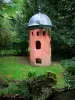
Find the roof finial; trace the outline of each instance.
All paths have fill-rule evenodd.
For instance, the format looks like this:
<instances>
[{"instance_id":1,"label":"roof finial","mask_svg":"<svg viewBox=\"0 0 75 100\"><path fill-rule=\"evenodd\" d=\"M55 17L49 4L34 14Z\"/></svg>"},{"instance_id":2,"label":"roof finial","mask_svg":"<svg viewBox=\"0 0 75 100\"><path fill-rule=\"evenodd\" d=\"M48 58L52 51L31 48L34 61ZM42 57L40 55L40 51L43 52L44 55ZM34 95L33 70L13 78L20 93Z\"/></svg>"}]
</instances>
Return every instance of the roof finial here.
<instances>
[{"instance_id":1,"label":"roof finial","mask_svg":"<svg viewBox=\"0 0 75 100\"><path fill-rule=\"evenodd\" d=\"M39 14L41 10L40 1L41 0L37 0L38 8Z\"/></svg>"},{"instance_id":2,"label":"roof finial","mask_svg":"<svg viewBox=\"0 0 75 100\"><path fill-rule=\"evenodd\" d=\"M40 4L39 5L39 14L41 10Z\"/></svg>"}]
</instances>

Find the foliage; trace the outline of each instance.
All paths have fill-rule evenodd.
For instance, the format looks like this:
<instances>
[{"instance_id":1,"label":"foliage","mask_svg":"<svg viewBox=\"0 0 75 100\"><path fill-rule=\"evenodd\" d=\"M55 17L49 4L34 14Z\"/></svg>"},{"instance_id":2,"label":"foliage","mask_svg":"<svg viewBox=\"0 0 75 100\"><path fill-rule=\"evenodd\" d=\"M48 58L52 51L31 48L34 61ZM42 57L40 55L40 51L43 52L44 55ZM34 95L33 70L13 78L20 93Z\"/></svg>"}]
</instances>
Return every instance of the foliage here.
<instances>
[{"instance_id":1,"label":"foliage","mask_svg":"<svg viewBox=\"0 0 75 100\"><path fill-rule=\"evenodd\" d=\"M74 0L71 1L67 0L58 0L60 1L54 0L51 1L47 0L48 1L44 0L45 1L41 0L37 1L39 0L34 1L36 0L24 0L23 11L22 9L22 14L19 19L19 22L17 21L16 26L18 30L18 32L19 34L24 33L25 25L27 28L27 24L32 15L38 12L38 7L40 3L40 7L41 11L42 12L46 14L51 18L53 24L54 30L52 32L52 44L53 42L52 47L53 49L52 50L56 52L56 51L60 52L59 51L61 52L61 49L64 54L65 52L65 56L71 57L75 55L75 33L74 35L75 28L74 28L75 26L74 21L75 23L74 14L75 14L74 11L75 7L74 6L75 3ZM28 34L26 31L25 36ZM20 22L22 24L18 24ZM17 20L18 20L18 16L19 17L18 15Z\"/></svg>"},{"instance_id":2,"label":"foliage","mask_svg":"<svg viewBox=\"0 0 75 100\"><path fill-rule=\"evenodd\" d=\"M67 60L61 61L61 62L65 68L64 77L65 75L65 80L68 86L72 88L75 88L75 57L71 58L73 59Z\"/></svg>"},{"instance_id":3,"label":"foliage","mask_svg":"<svg viewBox=\"0 0 75 100\"><path fill-rule=\"evenodd\" d=\"M1 22L0 20L0 47L1 51L0 53L1 57L3 54L3 56L8 55L6 56L11 55L24 55L25 54L26 55L28 47L28 40L27 42L23 42L23 38L22 40L21 35L19 36L16 31L14 31L12 27L13 27L13 25L10 20L10 19L14 17L15 19L18 13L19 15L21 13L22 5L22 0L19 1L19 2L16 0L14 1L13 2L9 4L9 3L6 4L2 2L0 3L1 7L0 5L1 8L0 13L1 16L0 17Z\"/></svg>"},{"instance_id":4,"label":"foliage","mask_svg":"<svg viewBox=\"0 0 75 100\"><path fill-rule=\"evenodd\" d=\"M2 90L3 94L7 94L5 95L9 94L9 95L13 94L18 93L19 90L15 83L11 82L8 84L8 88L5 88Z\"/></svg>"},{"instance_id":5,"label":"foliage","mask_svg":"<svg viewBox=\"0 0 75 100\"><path fill-rule=\"evenodd\" d=\"M75 100L75 98L70 99L73 100Z\"/></svg>"},{"instance_id":6,"label":"foliage","mask_svg":"<svg viewBox=\"0 0 75 100\"><path fill-rule=\"evenodd\" d=\"M54 10L55 11L53 23L55 28L53 32L52 31L53 43L53 48L58 48L54 50L57 50L59 53L59 49L61 53L61 49L63 54L64 52L65 56L69 57L73 57L75 54L75 45L74 47L75 43L75 33L74 35L75 27L74 29L75 25L74 23L75 23L74 15L75 15L74 11L75 7L74 8L75 1L73 0L72 1L66 0L58 0L60 1L55 0L51 2L54 2L52 3L56 2L55 3L54 9L56 9L56 11Z\"/></svg>"},{"instance_id":7,"label":"foliage","mask_svg":"<svg viewBox=\"0 0 75 100\"><path fill-rule=\"evenodd\" d=\"M11 35L10 26L7 20L1 17L0 18L0 49L4 48L8 45L10 44L11 39ZM7 28L7 26L8 26L8 27Z\"/></svg>"},{"instance_id":8,"label":"foliage","mask_svg":"<svg viewBox=\"0 0 75 100\"><path fill-rule=\"evenodd\" d=\"M6 56L17 55L21 55L21 50L15 50L7 49L9 50L5 49L7 50L0 50L0 56Z\"/></svg>"},{"instance_id":9,"label":"foliage","mask_svg":"<svg viewBox=\"0 0 75 100\"><path fill-rule=\"evenodd\" d=\"M38 99L45 100L48 96L52 94L53 86L56 85L57 80L56 79L56 75L53 73L50 72L46 73L43 75L36 77L29 78L28 80L24 81L21 83L24 88L25 81L26 82L31 95L33 98L34 99Z\"/></svg>"},{"instance_id":10,"label":"foliage","mask_svg":"<svg viewBox=\"0 0 75 100\"><path fill-rule=\"evenodd\" d=\"M18 6L15 6L19 8L14 10L17 11L15 13L16 17L12 16L11 15L9 19L9 23L10 23L12 27L12 31L16 33L15 41L14 39L13 42L17 43L15 44L19 43L23 43L24 44L25 42L25 45L27 45L25 49L29 48L28 47L28 35L29 37L28 32L28 25L26 21L22 19L24 19L24 16L22 14L23 4L23 0L21 0L19 3L18 0L16 0L16 5ZM23 44L18 44L21 46ZM15 0L14 3L15 5ZM22 46L22 48L23 48L23 47ZM25 47L25 46L24 46L24 47Z\"/></svg>"},{"instance_id":11,"label":"foliage","mask_svg":"<svg viewBox=\"0 0 75 100\"><path fill-rule=\"evenodd\" d=\"M75 75L71 75L68 71L67 73L67 69L64 74L65 78L65 82L67 83L68 88L72 88L75 89Z\"/></svg>"},{"instance_id":12,"label":"foliage","mask_svg":"<svg viewBox=\"0 0 75 100\"><path fill-rule=\"evenodd\" d=\"M1 45L0 56L10 56L14 55L19 56L25 56L23 55L27 56L29 52L28 49L28 43L26 42L13 42L11 43L6 45L6 44L2 47Z\"/></svg>"},{"instance_id":13,"label":"foliage","mask_svg":"<svg viewBox=\"0 0 75 100\"><path fill-rule=\"evenodd\" d=\"M0 12L0 49L5 48L9 45L12 40L12 36L11 31L11 29L10 31L11 27L8 21L6 11L5 12L6 7L4 3L2 1L0 4L0 9L1 7Z\"/></svg>"},{"instance_id":14,"label":"foliage","mask_svg":"<svg viewBox=\"0 0 75 100\"><path fill-rule=\"evenodd\" d=\"M17 1L19 0L14 0L12 3L8 4L4 4L0 1L0 17L1 23L0 21L1 28L0 41L1 39L0 45L0 49L3 45L6 49L6 44L10 44L11 41L15 42L16 40L16 43L20 42L24 42L29 43L29 37L28 39L29 34L28 29L28 23L31 16L38 12L38 7L40 4L40 11L48 15L51 19L53 25L52 36L52 49L53 53L59 53L60 51L60 54L64 53L66 54L62 56L69 57L73 57L75 54L75 33L74 35L75 29L75 17L74 19L75 13L75 1L73 0L58 0L60 1L55 0L49 1L51 0L23 0ZM13 34L10 34L11 33Z\"/></svg>"},{"instance_id":15,"label":"foliage","mask_svg":"<svg viewBox=\"0 0 75 100\"><path fill-rule=\"evenodd\" d=\"M5 95L14 96L12 95L16 96L16 94L19 95L24 95L26 99L26 100L30 100L28 99L29 97L29 93L28 88L24 86L24 88L21 84L19 85L18 86L19 82L18 83L14 82L9 82L8 85L8 87L1 89L0 93L0 97L1 95Z\"/></svg>"},{"instance_id":16,"label":"foliage","mask_svg":"<svg viewBox=\"0 0 75 100\"><path fill-rule=\"evenodd\" d=\"M12 25L11 24L10 20L12 17L16 18L17 14L20 14L21 13L22 5L22 0L19 1L19 2L16 0L12 1L14 2L8 3L4 3L3 0L2 1L1 3L1 0L0 0L1 4L0 2L0 9L1 7L0 12L0 47L1 51L3 49L4 50L5 48L5 50L9 48L9 50L10 48L12 52L13 46L13 42L17 42L17 44L19 40L20 41L18 38L17 33L11 29L14 29L12 27L14 26ZM20 47L21 51L22 53L24 49L23 48L21 49ZM17 49L19 49L18 47ZM7 53L6 55L8 55ZM20 45L21 47L21 44ZM15 48L16 50L16 47Z\"/></svg>"},{"instance_id":17,"label":"foliage","mask_svg":"<svg viewBox=\"0 0 75 100\"><path fill-rule=\"evenodd\" d=\"M34 99L38 98L39 99L44 100L50 96L53 92L53 88L56 84L57 80L56 79L56 75L53 73L50 72L46 73L40 76L28 78L28 79L22 81L18 81L10 82L8 83L8 87L0 89L1 91L0 92L0 96L3 95L10 95L10 96L14 95L15 97L16 94L25 96L25 99L28 100L29 100L30 96L31 97Z\"/></svg>"},{"instance_id":18,"label":"foliage","mask_svg":"<svg viewBox=\"0 0 75 100\"><path fill-rule=\"evenodd\" d=\"M65 68L70 67L75 67L75 57L71 58L73 59L65 60L61 60L61 63Z\"/></svg>"},{"instance_id":19,"label":"foliage","mask_svg":"<svg viewBox=\"0 0 75 100\"><path fill-rule=\"evenodd\" d=\"M30 78L31 77L35 77L36 75L36 73L34 72L30 72L32 71L29 72L27 77Z\"/></svg>"}]
</instances>

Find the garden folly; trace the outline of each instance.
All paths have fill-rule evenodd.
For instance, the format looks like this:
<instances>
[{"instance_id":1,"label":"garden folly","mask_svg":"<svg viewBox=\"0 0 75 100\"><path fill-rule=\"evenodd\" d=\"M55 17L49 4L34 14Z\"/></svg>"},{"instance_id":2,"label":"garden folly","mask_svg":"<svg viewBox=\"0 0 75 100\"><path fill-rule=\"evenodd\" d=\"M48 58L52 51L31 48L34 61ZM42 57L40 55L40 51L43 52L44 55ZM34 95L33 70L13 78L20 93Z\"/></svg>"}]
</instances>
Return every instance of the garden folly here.
<instances>
[{"instance_id":1,"label":"garden folly","mask_svg":"<svg viewBox=\"0 0 75 100\"><path fill-rule=\"evenodd\" d=\"M52 31L50 31L52 27L52 24L50 18L46 15L42 13L38 12L40 13L38 13L34 15L30 18L28 28L29 26L29 32L30 36L29 34L30 38L30 61L31 65L38 66L49 66L51 63L51 37L50 32Z\"/></svg>"}]
</instances>

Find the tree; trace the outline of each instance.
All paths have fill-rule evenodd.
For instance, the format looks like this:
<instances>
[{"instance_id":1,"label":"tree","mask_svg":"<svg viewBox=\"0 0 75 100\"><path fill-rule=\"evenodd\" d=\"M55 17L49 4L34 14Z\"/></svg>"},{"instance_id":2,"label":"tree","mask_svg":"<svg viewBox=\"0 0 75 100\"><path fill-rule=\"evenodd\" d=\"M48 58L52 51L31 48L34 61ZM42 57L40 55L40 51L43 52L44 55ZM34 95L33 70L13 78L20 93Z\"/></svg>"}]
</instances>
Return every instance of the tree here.
<instances>
[{"instance_id":1,"label":"tree","mask_svg":"<svg viewBox=\"0 0 75 100\"><path fill-rule=\"evenodd\" d=\"M16 18L16 14L19 14L21 12L20 7L22 6L20 6L22 3L21 4L22 0L18 3L18 1L16 0L14 2L8 3L3 2L3 0L0 0L0 47L2 50L4 46L4 48L8 47L6 46L12 43L11 42L16 40L16 35L17 33L16 32L12 30L12 26L10 22L10 18L12 17Z\"/></svg>"},{"instance_id":2,"label":"tree","mask_svg":"<svg viewBox=\"0 0 75 100\"><path fill-rule=\"evenodd\" d=\"M53 1L47 0L39 0L39 3L38 0L34 1L36 0L24 0L24 5L23 14L24 18L23 16L24 19L22 19L26 21L24 22L28 22L30 18L33 14L37 13L39 4L40 4L41 12L45 13L46 14L51 18L53 25L54 29L52 33L52 41L53 39L52 43L54 44L52 44L54 49L52 49L56 52L57 50L58 52L62 50L63 53L67 53L65 55L69 57L75 56L75 32L74 34L75 30L75 8L74 4L75 6L75 1L73 0L69 1L71 0L51 0Z\"/></svg>"},{"instance_id":3,"label":"tree","mask_svg":"<svg viewBox=\"0 0 75 100\"><path fill-rule=\"evenodd\" d=\"M54 28L52 32L52 49L53 47L52 51L55 52L57 51L58 52L62 50L63 54L64 52L66 56L71 57L75 55L75 32L74 34L75 30L75 17L74 19L75 13L75 1L73 0L69 1L71 0L51 0L53 1L47 0L25 0L23 1L23 5L22 12L19 14L17 14L17 18L12 17L11 20L14 24L13 23L15 31L19 34L17 35L19 40L22 41L28 41L28 31L27 29L29 20L31 17L33 15L38 12L38 8L40 4L40 8L41 12L45 13L46 14L51 18L52 22Z\"/></svg>"},{"instance_id":4,"label":"tree","mask_svg":"<svg viewBox=\"0 0 75 100\"><path fill-rule=\"evenodd\" d=\"M8 22L4 16L4 11L3 13L4 5L2 1L0 1L0 49L1 49L8 45L8 44L10 40L10 34L11 36L10 31L10 26Z\"/></svg>"}]
</instances>

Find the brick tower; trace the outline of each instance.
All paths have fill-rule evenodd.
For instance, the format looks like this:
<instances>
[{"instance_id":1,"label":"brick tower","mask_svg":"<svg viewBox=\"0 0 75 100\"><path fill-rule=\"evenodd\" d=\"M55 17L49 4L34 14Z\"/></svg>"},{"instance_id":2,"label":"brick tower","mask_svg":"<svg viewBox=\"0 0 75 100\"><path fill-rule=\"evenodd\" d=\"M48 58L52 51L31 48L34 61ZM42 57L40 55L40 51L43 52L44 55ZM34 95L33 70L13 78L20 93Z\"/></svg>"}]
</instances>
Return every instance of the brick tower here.
<instances>
[{"instance_id":1,"label":"brick tower","mask_svg":"<svg viewBox=\"0 0 75 100\"><path fill-rule=\"evenodd\" d=\"M52 25L50 18L46 15L39 12L39 13L36 14L31 17L29 21L29 25L27 26L29 26L30 40L30 63L35 66L49 66L51 63L51 35L50 37L49 33L45 28L47 27L51 29Z\"/></svg>"}]
</instances>

